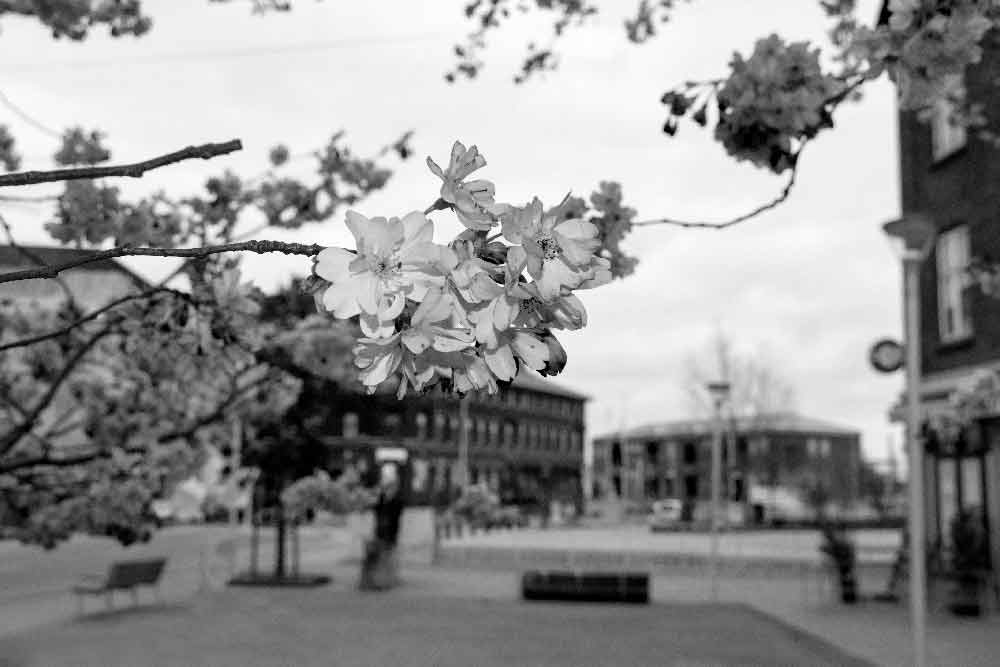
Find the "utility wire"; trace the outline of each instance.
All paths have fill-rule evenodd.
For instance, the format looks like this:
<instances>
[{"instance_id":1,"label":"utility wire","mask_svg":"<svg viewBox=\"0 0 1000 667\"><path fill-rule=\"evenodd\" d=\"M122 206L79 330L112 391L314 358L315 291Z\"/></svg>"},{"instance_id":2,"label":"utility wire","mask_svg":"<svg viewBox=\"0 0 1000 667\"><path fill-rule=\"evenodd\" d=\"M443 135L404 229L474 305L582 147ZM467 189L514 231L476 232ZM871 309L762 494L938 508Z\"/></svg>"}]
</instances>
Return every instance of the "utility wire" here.
<instances>
[{"instance_id":1,"label":"utility wire","mask_svg":"<svg viewBox=\"0 0 1000 667\"><path fill-rule=\"evenodd\" d=\"M363 46L392 45L429 41L440 41L450 36L443 34L426 34L417 34L380 37L375 36L267 46L253 47L238 49L192 52L165 53L125 58L23 63L12 63L0 67L0 71L7 73L30 72L58 69L75 69L146 65L179 62L200 62L233 58L250 57L319 51Z\"/></svg>"}]
</instances>

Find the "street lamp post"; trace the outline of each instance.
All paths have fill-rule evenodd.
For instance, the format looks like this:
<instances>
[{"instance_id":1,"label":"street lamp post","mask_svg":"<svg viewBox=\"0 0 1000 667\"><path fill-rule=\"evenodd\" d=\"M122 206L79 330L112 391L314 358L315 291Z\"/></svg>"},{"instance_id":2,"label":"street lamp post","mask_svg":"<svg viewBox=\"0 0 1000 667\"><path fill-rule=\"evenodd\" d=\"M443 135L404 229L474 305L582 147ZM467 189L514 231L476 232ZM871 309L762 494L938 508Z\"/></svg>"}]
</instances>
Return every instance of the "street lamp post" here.
<instances>
[{"instance_id":1,"label":"street lamp post","mask_svg":"<svg viewBox=\"0 0 1000 667\"><path fill-rule=\"evenodd\" d=\"M459 398L459 417L458 450L457 454L458 464L458 476L457 485L463 492L470 483L469 454L469 433L470 429L469 410L469 406L470 394Z\"/></svg>"},{"instance_id":2,"label":"street lamp post","mask_svg":"<svg viewBox=\"0 0 1000 667\"><path fill-rule=\"evenodd\" d=\"M906 438L908 457L908 521L910 552L909 557L909 596L914 662L915 667L926 667L926 577L923 445L920 433L920 401L919 397L920 377L920 268L933 245L936 234L934 224L924 215L916 214L886 223L883 227L886 234L893 239L901 257L903 266L904 334L906 385Z\"/></svg>"},{"instance_id":3,"label":"street lamp post","mask_svg":"<svg viewBox=\"0 0 1000 667\"><path fill-rule=\"evenodd\" d=\"M718 601L718 565L720 514L720 500L722 469L721 453L723 425L722 406L729 396L730 386L728 382L712 382L707 384L707 391L712 399L714 412L713 417L712 461L711 480L711 525L710 566L711 598L713 602Z\"/></svg>"}]
</instances>

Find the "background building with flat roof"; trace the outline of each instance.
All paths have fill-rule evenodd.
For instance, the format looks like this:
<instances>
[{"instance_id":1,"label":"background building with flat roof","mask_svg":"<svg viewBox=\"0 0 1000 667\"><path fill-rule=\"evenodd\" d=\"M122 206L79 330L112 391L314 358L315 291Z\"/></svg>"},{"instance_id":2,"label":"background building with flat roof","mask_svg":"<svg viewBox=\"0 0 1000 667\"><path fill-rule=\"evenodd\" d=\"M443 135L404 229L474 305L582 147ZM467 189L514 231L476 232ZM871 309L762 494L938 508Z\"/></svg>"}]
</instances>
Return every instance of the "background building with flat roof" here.
<instances>
[{"instance_id":1,"label":"background building with flat roof","mask_svg":"<svg viewBox=\"0 0 1000 667\"><path fill-rule=\"evenodd\" d=\"M724 492L730 521L758 523L778 519L794 520L812 518L812 493L821 492L831 509L849 507L858 501L861 458L859 431L792 413L726 419L722 451ZM715 420L694 419L651 424L601 436L594 439L592 471L594 499L613 498L640 508L655 500L672 498L685 502L686 519L699 520L709 517L711 496L711 452Z\"/></svg>"}]
</instances>

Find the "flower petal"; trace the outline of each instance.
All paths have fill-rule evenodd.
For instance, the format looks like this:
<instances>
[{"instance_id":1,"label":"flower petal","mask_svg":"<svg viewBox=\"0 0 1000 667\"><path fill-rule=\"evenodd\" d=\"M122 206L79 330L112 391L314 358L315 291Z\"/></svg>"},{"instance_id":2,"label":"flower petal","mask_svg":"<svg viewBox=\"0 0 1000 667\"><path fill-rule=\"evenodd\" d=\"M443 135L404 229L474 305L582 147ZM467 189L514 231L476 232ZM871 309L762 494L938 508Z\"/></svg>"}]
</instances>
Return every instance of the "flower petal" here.
<instances>
[{"instance_id":1,"label":"flower petal","mask_svg":"<svg viewBox=\"0 0 1000 667\"><path fill-rule=\"evenodd\" d=\"M350 277L346 280L332 284L323 292L323 306L338 319L347 319L360 313L361 309L358 300L360 285L357 277Z\"/></svg>"},{"instance_id":2,"label":"flower petal","mask_svg":"<svg viewBox=\"0 0 1000 667\"><path fill-rule=\"evenodd\" d=\"M528 332L516 332L513 337L511 345L514 352L522 362L530 368L537 371L544 368L549 359L549 348L547 344Z\"/></svg>"},{"instance_id":3,"label":"flower petal","mask_svg":"<svg viewBox=\"0 0 1000 667\"><path fill-rule=\"evenodd\" d=\"M428 156L426 160L427 165L431 172L443 180L446 178L441 168L432 158Z\"/></svg>"},{"instance_id":4,"label":"flower petal","mask_svg":"<svg viewBox=\"0 0 1000 667\"><path fill-rule=\"evenodd\" d=\"M417 243L424 243L431 242L433 235L433 225L422 212L414 211L405 215L401 221L404 236L403 249Z\"/></svg>"},{"instance_id":5,"label":"flower petal","mask_svg":"<svg viewBox=\"0 0 1000 667\"><path fill-rule=\"evenodd\" d=\"M355 239L357 249L361 252L364 248L364 240L369 224L368 218L361 214L353 210L348 210L345 215L345 224L351 232Z\"/></svg>"},{"instance_id":6,"label":"flower petal","mask_svg":"<svg viewBox=\"0 0 1000 667\"><path fill-rule=\"evenodd\" d=\"M517 371L517 365L512 351L509 345L503 345L494 350L486 350L484 355L486 364L496 377L503 381L509 381L513 379Z\"/></svg>"},{"instance_id":7,"label":"flower petal","mask_svg":"<svg viewBox=\"0 0 1000 667\"><path fill-rule=\"evenodd\" d=\"M367 313L372 314L377 314L381 291L380 281L377 276L369 272L370 273L359 274L356 279L357 289L357 300L362 310Z\"/></svg>"},{"instance_id":8,"label":"flower petal","mask_svg":"<svg viewBox=\"0 0 1000 667\"><path fill-rule=\"evenodd\" d=\"M345 279L350 275L350 263L356 258L356 254L340 247L328 247L319 253L314 269L315 274L324 279L335 283Z\"/></svg>"}]
</instances>

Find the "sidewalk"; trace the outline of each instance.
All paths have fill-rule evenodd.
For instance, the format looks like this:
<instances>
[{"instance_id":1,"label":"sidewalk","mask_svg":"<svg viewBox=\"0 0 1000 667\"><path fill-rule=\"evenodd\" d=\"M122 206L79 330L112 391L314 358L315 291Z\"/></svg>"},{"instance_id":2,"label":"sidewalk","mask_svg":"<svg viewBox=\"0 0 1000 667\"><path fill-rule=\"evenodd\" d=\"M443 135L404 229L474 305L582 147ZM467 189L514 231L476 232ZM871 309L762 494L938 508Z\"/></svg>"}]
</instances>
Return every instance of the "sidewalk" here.
<instances>
[{"instance_id":1,"label":"sidewalk","mask_svg":"<svg viewBox=\"0 0 1000 667\"><path fill-rule=\"evenodd\" d=\"M776 579L722 578L719 587L719 602L745 604L793 628L823 640L856 657L885 667L908 667L912 665L909 628L905 606L867 601L851 607L819 596L816 591L804 598L800 582ZM977 620L961 619L944 614L934 614L929 618L928 639L928 664L937 667L996 667L1000 654L1000 615ZM439 568L408 567L404 572L404 585L399 591L399 595L469 597L481 599L514 600L519 598L520 576L518 572ZM696 604L709 602L711 596L707 579L701 577L659 575L652 578L652 601L663 604L689 603Z\"/></svg>"}]
</instances>

